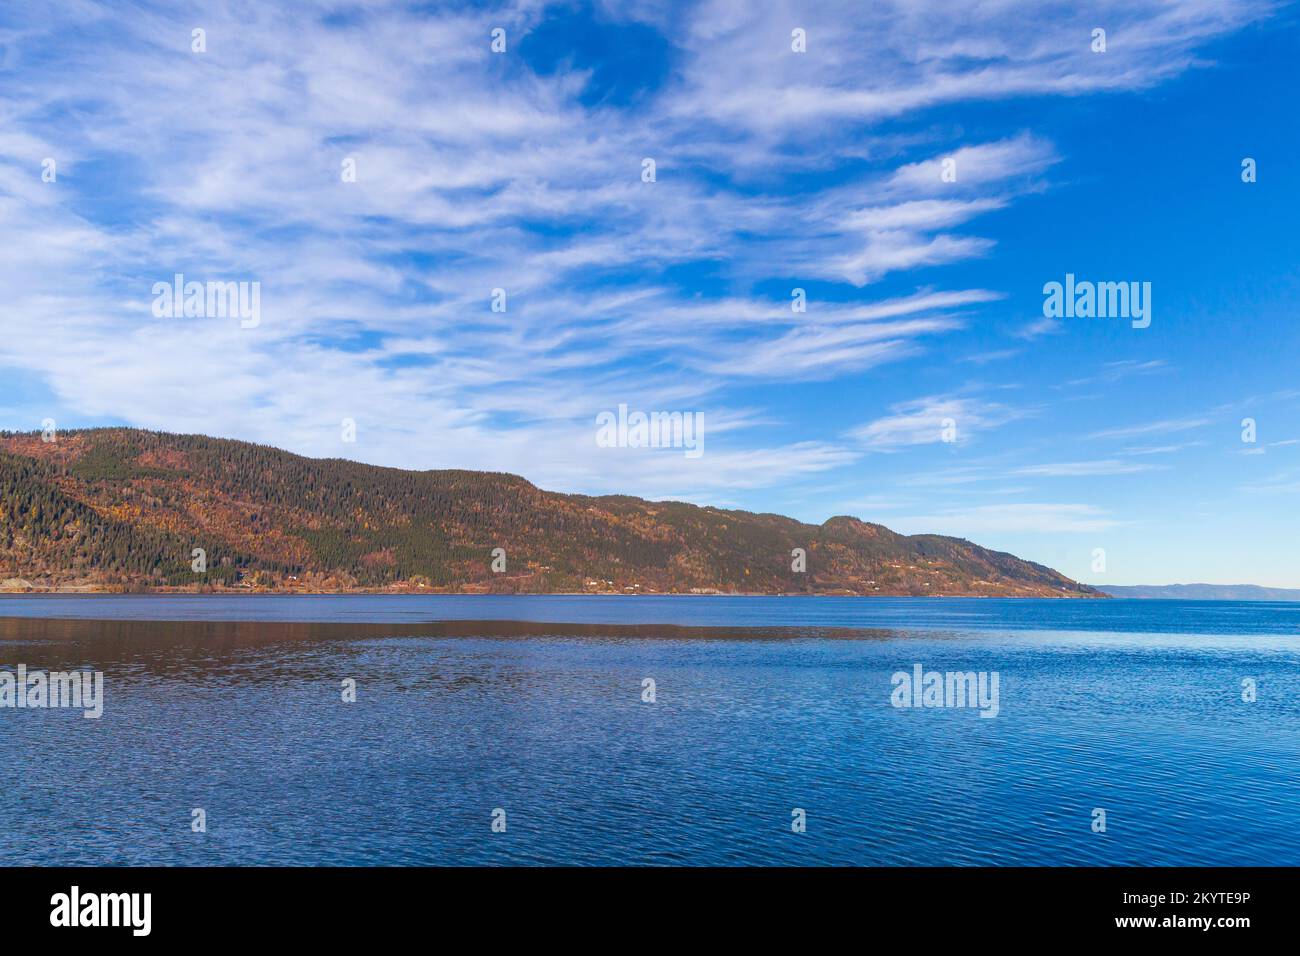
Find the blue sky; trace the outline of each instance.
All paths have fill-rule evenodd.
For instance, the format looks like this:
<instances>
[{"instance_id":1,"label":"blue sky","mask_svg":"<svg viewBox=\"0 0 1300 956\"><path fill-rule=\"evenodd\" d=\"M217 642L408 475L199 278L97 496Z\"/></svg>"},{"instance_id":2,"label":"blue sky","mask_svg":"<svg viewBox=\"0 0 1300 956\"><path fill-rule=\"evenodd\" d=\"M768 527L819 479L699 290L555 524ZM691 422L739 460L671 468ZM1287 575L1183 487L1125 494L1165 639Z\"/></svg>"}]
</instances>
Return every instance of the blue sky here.
<instances>
[{"instance_id":1,"label":"blue sky","mask_svg":"<svg viewBox=\"0 0 1300 956\"><path fill-rule=\"evenodd\" d=\"M413 468L459 467L511 471L553 490L629 494L785 513L811 522L849 513L906 532L953 533L1045 563L1088 583L1248 582L1300 588L1300 407L1297 242L1296 8L1263 2L951 3L520 3L490 5L81 3L0 12L0 427L127 425L241 438L308 453ZM189 279L261 283L261 323L253 329L225 317L155 318L150 289L179 271ZM1073 272L1080 280L1151 282L1151 327L1116 318L1043 318L1043 286ZM596 416L625 402L631 410L703 413L706 451L597 446ZM1243 158L1257 161L1257 182L1242 183ZM793 288L806 290L807 312L790 309ZM793 29L806 30L806 53L790 49ZM506 52L490 50L492 29L505 30ZM1257 441L1242 441L1242 419L1254 418ZM495 288L506 290L506 312L490 310ZM356 420L356 442L343 441L342 419ZM1106 29L1106 52L1093 51L1093 29ZM642 181L643 159L656 161L655 182ZM205 30L206 51L192 50L193 29Z\"/></svg>"}]
</instances>

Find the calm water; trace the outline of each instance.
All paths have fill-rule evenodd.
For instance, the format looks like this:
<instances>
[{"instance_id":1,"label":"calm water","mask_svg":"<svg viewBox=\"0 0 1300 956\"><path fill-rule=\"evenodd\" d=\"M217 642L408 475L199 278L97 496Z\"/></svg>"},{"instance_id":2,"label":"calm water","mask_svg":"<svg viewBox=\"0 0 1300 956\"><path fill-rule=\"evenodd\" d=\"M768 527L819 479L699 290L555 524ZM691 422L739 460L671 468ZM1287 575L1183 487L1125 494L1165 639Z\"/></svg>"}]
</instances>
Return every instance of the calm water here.
<instances>
[{"instance_id":1,"label":"calm water","mask_svg":"<svg viewBox=\"0 0 1300 956\"><path fill-rule=\"evenodd\" d=\"M101 864L1300 864L1300 605L1196 602L781 598L467 597L21 597L0 597L0 670L88 668L105 672L105 715L89 721L73 710L0 710L0 863ZM919 663L927 670L998 672L1000 713L990 720L969 709L895 709L890 675ZM208 833L191 833L191 808L207 811ZM791 833L791 809L806 810L807 832ZM1091 832L1093 808L1106 809L1107 833ZM357 681L357 703L339 699L344 678ZM1256 680L1258 700L1242 701L1242 678ZM657 701L642 702L642 679L656 681ZM506 811L506 833L490 829L495 808Z\"/></svg>"}]
</instances>

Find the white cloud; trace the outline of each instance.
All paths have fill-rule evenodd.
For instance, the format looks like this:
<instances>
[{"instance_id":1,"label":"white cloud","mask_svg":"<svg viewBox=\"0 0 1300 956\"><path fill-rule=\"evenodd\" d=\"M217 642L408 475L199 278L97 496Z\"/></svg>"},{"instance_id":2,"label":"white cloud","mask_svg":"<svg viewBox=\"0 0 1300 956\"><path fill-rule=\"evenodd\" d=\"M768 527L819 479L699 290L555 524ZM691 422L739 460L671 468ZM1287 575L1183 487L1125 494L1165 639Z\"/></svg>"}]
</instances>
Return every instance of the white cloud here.
<instances>
[{"instance_id":1,"label":"white cloud","mask_svg":"<svg viewBox=\"0 0 1300 956\"><path fill-rule=\"evenodd\" d=\"M1179 419L1167 419L1099 431L1091 434L1088 438L1128 438L1159 434L1171 434L1196 429L1212 423L1210 419L1199 416Z\"/></svg>"},{"instance_id":2,"label":"white cloud","mask_svg":"<svg viewBox=\"0 0 1300 956\"><path fill-rule=\"evenodd\" d=\"M894 519L891 524L895 529L909 533L936 533L962 537L976 537L990 533L1030 533L1053 534L1106 531L1123 523L1095 506L1077 503L1016 503L987 505L964 509L945 510L932 514Z\"/></svg>"},{"instance_id":3,"label":"white cloud","mask_svg":"<svg viewBox=\"0 0 1300 956\"><path fill-rule=\"evenodd\" d=\"M976 237L962 237L947 235L928 237L906 232L869 232L864 250L836 260L829 268L829 274L859 286L878 280L889 272L941 265L968 258L976 258L987 254L995 244L990 240Z\"/></svg>"},{"instance_id":4,"label":"white cloud","mask_svg":"<svg viewBox=\"0 0 1300 956\"><path fill-rule=\"evenodd\" d=\"M1064 323L1058 320L1044 317L1026 325L1013 333L1015 337L1031 341L1046 335L1057 334L1064 331Z\"/></svg>"},{"instance_id":5,"label":"white cloud","mask_svg":"<svg viewBox=\"0 0 1300 956\"><path fill-rule=\"evenodd\" d=\"M1196 447L1206 444L1202 441L1194 441L1156 446L1136 446L1123 449L1123 453L1130 455L1143 455L1170 454L1191 447Z\"/></svg>"},{"instance_id":6,"label":"white cloud","mask_svg":"<svg viewBox=\"0 0 1300 956\"><path fill-rule=\"evenodd\" d=\"M1129 377L1170 370L1165 360L1156 359L1147 361L1123 360L1105 363L1095 375L1067 381L1064 386L1080 386L1100 383L1111 384Z\"/></svg>"},{"instance_id":7,"label":"white cloud","mask_svg":"<svg viewBox=\"0 0 1300 956\"><path fill-rule=\"evenodd\" d=\"M1079 477L1127 474L1156 470L1165 466L1128 462L1118 459L1096 460L1043 464L1021 467L1013 470L1013 474L1029 476L1052 477Z\"/></svg>"},{"instance_id":8,"label":"white cloud","mask_svg":"<svg viewBox=\"0 0 1300 956\"><path fill-rule=\"evenodd\" d=\"M954 5L943 0L892 0L866 5L814 0L796 7L784 2L753 3L718 0L703 4L679 23L688 61L672 107L678 115L708 118L759 138L799 137L812 124L833 120L844 129L942 104L1027 95L1068 95L1143 88L1196 65L1195 45L1269 14L1272 4L1259 0L1225 4L1211 0L1186 0L1175 5L1155 0L1104 0L1079 16L1051 1ZM1092 53L1089 45L1092 26L1105 23L1111 43L1104 57ZM798 24L808 31L808 54L790 54L790 24Z\"/></svg>"},{"instance_id":9,"label":"white cloud","mask_svg":"<svg viewBox=\"0 0 1300 956\"><path fill-rule=\"evenodd\" d=\"M889 451L911 446L943 442L945 438L945 420L951 419L955 426L954 445L968 441L971 436L1033 414L1033 409L1015 407L971 397L955 396L932 396L893 405L890 414L851 430L848 437L873 450Z\"/></svg>"},{"instance_id":10,"label":"white cloud","mask_svg":"<svg viewBox=\"0 0 1300 956\"><path fill-rule=\"evenodd\" d=\"M762 446L763 409L733 408L725 388L736 379L777 383L840 375L911 357L969 322L963 311L998 299L998 290L932 288L869 298L848 287L992 253L991 239L952 232L1042 186L1058 157L1051 142L1016 130L986 142L951 143L931 130L889 135L861 125L928 105L1008 95L1141 87L1189 64L1193 44L1247 23L1262 7L1246 2L1229 11L1195 0L1175 8L1149 0L1105 7L1119 42L1103 63L1073 49L1079 36L1065 23L1013 43L1023 14L999 3L972 12L914 3L800 6L815 55L790 56L788 26L797 11L781 3L705 3L668 18L652 4L605 4L608 15L661 23L680 54L663 89L632 110L582 105L590 70L534 75L522 57L489 53L487 13L379 2L362 7L139 2L126 17L115 4L85 1L70 7L11 7L0 69L0 364L42 384L71 417L235 437L407 467L459 466L517 471L553 488L683 494L782 481L852 462L859 450L815 442ZM593 415L622 401L643 409L703 409L721 440L690 466L668 458L600 456L590 440ZM192 278L259 280L263 290L263 324L250 331L219 320L153 320L149 288L180 270ZM899 408L855 437L869 449L913 445L946 406L962 439L1021 414L970 398ZM755 285L786 276L842 286L800 315ZM520 48L547 5L520 1L491 11ZM727 292L705 297L672 269L716 270ZM339 445L340 418L359 421L358 445ZM194 24L208 29L208 53L188 51ZM645 155L660 159L658 183L639 181ZM936 162L956 157L958 182L940 182ZM58 182L39 182L43 157L59 159ZM495 287L509 293L507 314L487 307ZM340 181L341 161L356 159L357 182Z\"/></svg>"}]
</instances>

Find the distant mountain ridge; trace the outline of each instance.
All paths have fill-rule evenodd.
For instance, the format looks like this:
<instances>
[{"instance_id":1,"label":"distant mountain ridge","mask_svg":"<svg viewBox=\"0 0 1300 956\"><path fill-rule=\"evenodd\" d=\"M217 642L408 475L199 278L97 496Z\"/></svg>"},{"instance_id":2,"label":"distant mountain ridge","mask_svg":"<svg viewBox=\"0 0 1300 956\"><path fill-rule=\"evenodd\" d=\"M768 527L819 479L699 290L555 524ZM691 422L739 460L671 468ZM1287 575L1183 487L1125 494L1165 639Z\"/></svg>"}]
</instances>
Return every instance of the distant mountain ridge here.
<instances>
[{"instance_id":1,"label":"distant mountain ridge","mask_svg":"<svg viewBox=\"0 0 1300 956\"><path fill-rule=\"evenodd\" d=\"M457 470L409 471L335 459L312 459L247 442L128 429L89 429L61 433L50 443L37 434L0 434L0 589L63 588L125 591L229 588L326 591L371 590L473 592L699 592L1106 597L1039 564L948 536L898 534L880 525L840 516L814 526L780 516L618 496L595 497L546 492L515 475ZM795 549L804 549L807 572L793 571Z\"/></svg>"},{"instance_id":2,"label":"distant mountain ridge","mask_svg":"<svg viewBox=\"0 0 1300 956\"><path fill-rule=\"evenodd\" d=\"M1268 601L1279 602L1300 602L1300 589L1274 588L1252 585L1175 584L1160 586L1102 586L1097 589L1118 598L1204 600Z\"/></svg>"}]
</instances>

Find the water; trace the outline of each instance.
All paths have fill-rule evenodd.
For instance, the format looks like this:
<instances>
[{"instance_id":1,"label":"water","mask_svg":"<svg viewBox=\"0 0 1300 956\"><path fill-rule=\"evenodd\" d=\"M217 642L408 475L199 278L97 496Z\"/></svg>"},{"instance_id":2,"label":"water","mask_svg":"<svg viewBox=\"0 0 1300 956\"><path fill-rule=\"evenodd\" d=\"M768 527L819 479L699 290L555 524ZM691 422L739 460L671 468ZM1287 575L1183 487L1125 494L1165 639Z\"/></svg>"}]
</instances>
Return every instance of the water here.
<instances>
[{"instance_id":1,"label":"water","mask_svg":"<svg viewBox=\"0 0 1300 956\"><path fill-rule=\"evenodd\" d=\"M0 597L0 670L92 668L105 672L105 715L89 721L73 710L0 710L0 864L1047 864L1294 865L1300 862L1300 808L1294 790L1300 762L1300 605L1200 602L844 598L402 597L18 597ZM893 672L926 669L999 672L999 714L986 720L973 709L896 709L889 704ZM191 809L206 810L207 833L191 833ZM344 678L357 681L357 703L339 699ZM807 832L790 831L794 808L806 810ZM1258 700L1242 701L1242 678L1257 681ZM1091 831L1095 808L1106 810L1106 833ZM656 681L657 701L641 701L646 677ZM506 833L490 829L496 808L506 811Z\"/></svg>"}]
</instances>

